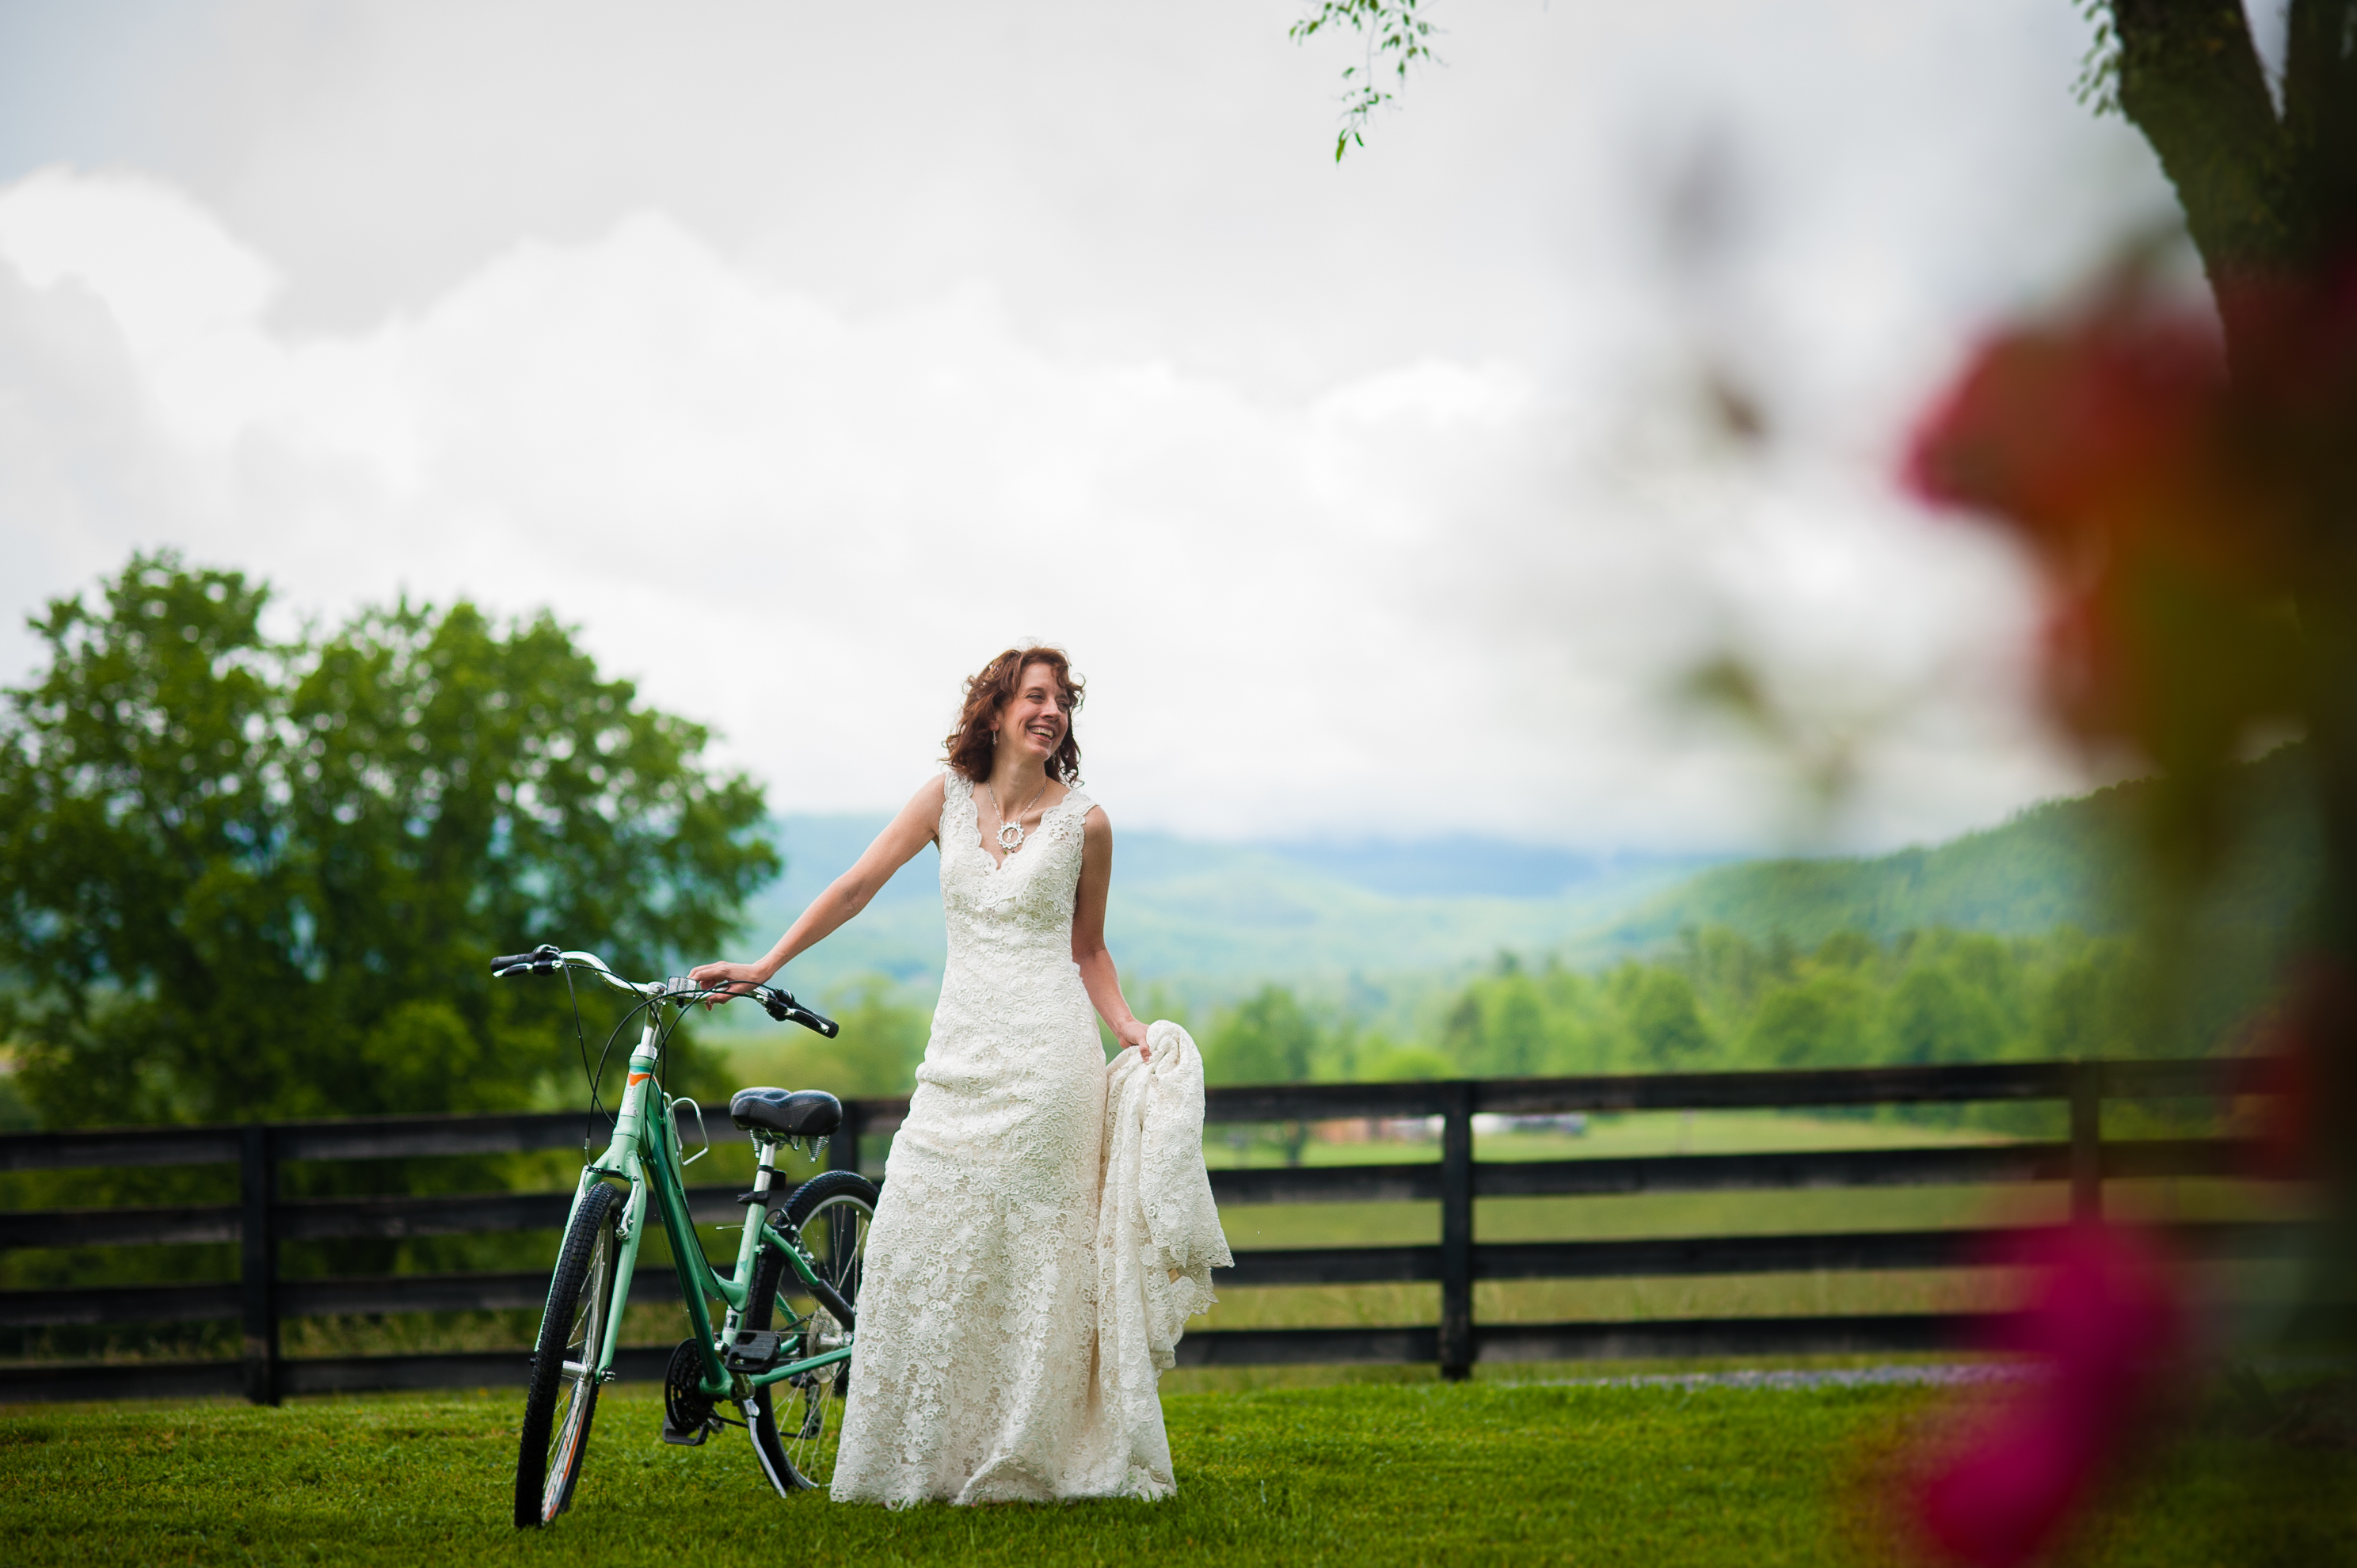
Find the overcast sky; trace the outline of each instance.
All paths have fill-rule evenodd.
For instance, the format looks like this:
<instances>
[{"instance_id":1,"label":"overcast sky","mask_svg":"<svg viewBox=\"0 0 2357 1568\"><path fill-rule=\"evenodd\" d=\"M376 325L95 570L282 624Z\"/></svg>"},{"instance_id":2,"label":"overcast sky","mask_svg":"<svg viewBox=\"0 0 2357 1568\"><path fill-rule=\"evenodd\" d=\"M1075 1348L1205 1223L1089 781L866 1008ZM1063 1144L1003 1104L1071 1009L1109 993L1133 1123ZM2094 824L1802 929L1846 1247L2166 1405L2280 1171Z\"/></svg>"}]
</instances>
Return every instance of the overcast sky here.
<instances>
[{"instance_id":1,"label":"overcast sky","mask_svg":"<svg viewBox=\"0 0 2357 1568\"><path fill-rule=\"evenodd\" d=\"M1430 0L1442 54L1339 167L1330 156L1346 41L1287 42L1296 0L1027 0L1022 4L0 3L0 680L21 680L38 656L21 617L156 543L268 577L291 610L332 615L400 593L555 612L657 703L711 723L781 811L887 808L930 771L963 674L1013 639L1061 641L1092 683L1081 726L1092 789L1117 821L1232 838L1489 833L1584 848L1731 849L1809 840L1878 848L1980 826L2081 779L2028 715L2021 658L2032 610L2020 564L1983 532L1916 510L1889 480L1912 413L1989 320L2051 300L2169 201L2142 142L2072 99L2087 29L2068 0ZM1723 647L1758 661L1811 735L1859 734L1858 788L1829 823L1799 818L1779 758L1666 700L1682 671ZM1725 435L1700 391L1713 371L1765 411L1764 444Z\"/></svg>"}]
</instances>

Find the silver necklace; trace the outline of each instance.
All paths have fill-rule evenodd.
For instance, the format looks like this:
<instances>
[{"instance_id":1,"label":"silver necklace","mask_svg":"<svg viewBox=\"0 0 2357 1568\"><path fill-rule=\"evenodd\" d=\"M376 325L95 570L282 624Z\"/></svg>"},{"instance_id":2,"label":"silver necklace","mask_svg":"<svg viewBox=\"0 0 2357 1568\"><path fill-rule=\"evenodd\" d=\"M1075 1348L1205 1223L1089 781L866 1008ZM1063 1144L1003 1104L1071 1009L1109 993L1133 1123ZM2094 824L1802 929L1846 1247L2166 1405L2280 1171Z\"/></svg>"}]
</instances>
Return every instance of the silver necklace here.
<instances>
[{"instance_id":1,"label":"silver necklace","mask_svg":"<svg viewBox=\"0 0 2357 1568\"><path fill-rule=\"evenodd\" d=\"M1000 805L994 785L986 784L985 788L989 790L995 811L1002 820L995 836L1002 849L1010 854L1019 848L1027 835L1018 820L1045 794L1045 782L1017 815L1017 819L1010 820Z\"/></svg>"}]
</instances>

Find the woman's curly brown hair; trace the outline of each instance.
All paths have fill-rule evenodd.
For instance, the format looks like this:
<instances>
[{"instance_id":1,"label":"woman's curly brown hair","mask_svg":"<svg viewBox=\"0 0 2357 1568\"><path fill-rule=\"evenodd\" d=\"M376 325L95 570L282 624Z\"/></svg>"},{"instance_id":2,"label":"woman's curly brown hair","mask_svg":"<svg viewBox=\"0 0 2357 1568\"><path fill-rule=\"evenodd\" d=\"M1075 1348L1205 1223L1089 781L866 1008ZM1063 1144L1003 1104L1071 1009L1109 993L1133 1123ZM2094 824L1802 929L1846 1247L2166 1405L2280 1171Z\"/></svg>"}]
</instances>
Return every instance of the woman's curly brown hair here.
<instances>
[{"instance_id":1,"label":"woman's curly brown hair","mask_svg":"<svg viewBox=\"0 0 2357 1568\"><path fill-rule=\"evenodd\" d=\"M979 783L989 776L995 746L992 724L1019 690L1024 670L1036 664L1052 669L1068 722L1064 741L1048 763L1048 772L1071 789L1080 787L1080 752L1071 721L1084 700L1084 683L1072 673L1067 654L1053 646L1036 645L1005 650L965 682L962 708L955 729L945 738L946 762L967 780Z\"/></svg>"}]
</instances>

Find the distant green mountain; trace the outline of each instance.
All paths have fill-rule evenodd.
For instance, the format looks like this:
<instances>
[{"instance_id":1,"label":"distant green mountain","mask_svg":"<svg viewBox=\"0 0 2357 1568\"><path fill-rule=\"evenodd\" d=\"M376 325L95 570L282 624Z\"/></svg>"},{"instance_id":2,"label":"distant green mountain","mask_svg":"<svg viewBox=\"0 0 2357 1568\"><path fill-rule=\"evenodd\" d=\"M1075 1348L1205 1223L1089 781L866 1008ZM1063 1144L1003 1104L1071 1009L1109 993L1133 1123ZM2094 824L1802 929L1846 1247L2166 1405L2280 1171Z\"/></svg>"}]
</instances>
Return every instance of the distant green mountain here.
<instances>
[{"instance_id":1,"label":"distant green mountain","mask_svg":"<svg viewBox=\"0 0 2357 1568\"><path fill-rule=\"evenodd\" d=\"M1555 949L1674 885L1713 857L1602 857L1469 837L1414 843L1220 844L1127 829L1118 838L1107 940L1126 974L1194 1002L1222 1002L1272 979L1332 996L1365 1012L1389 1005L1402 976L1421 985L1491 961L1500 950L1537 951ZM945 949L935 853L928 850L896 876L856 920L792 966L785 982L818 996L861 974L882 972L923 992L936 988ZM770 940L881 831L884 817L793 815L773 823L788 870L748 908L747 947Z\"/></svg>"},{"instance_id":2,"label":"distant green mountain","mask_svg":"<svg viewBox=\"0 0 2357 1568\"><path fill-rule=\"evenodd\" d=\"M1804 948L1849 929L1885 943L1907 931L1936 929L2031 936L2068 926L2098 935L2133 929L2142 896L2130 844L2155 790L2139 781L2031 808L2005 824L1939 845L1872 857L1725 861L1713 857L1605 857L1469 837L1407 843L1220 844L1133 830L1120 835L1107 938L1127 978L1192 1007L1225 1003L1273 980L1363 1016L1403 1015L1419 999L1458 984L1505 950L1591 968L1673 948L1685 930L1724 926L1762 943L1780 934ZM2295 924L2313 890L2318 830L2308 804L2304 751L2293 746L2238 770L2230 792L2234 832L2224 875L2199 923L2257 962ZM897 875L859 918L791 968L785 983L823 997L859 976L883 972L921 995L937 988L944 950L936 855L929 850ZM791 815L773 823L788 868L748 909L746 951L763 946L866 847L886 821L881 815Z\"/></svg>"},{"instance_id":3,"label":"distant green mountain","mask_svg":"<svg viewBox=\"0 0 2357 1568\"><path fill-rule=\"evenodd\" d=\"M1846 929L1886 941L1906 931L1938 929L2029 936L2069 925L2097 935L2126 932L2136 925L2147 896L2132 847L2158 798L2151 781L2135 781L2029 809L2004 824L1932 848L1910 849L1877 857L1761 860L1711 867L1655 897L1576 945L1570 956L1590 961L1657 949L1684 929L1724 926L1758 940L1780 933L1805 947ZM2220 877L2198 913L2200 927L2247 938L2279 939L2302 917L2314 892L2319 843L2304 747L2295 744L2236 769L2227 789L2228 845Z\"/></svg>"}]
</instances>

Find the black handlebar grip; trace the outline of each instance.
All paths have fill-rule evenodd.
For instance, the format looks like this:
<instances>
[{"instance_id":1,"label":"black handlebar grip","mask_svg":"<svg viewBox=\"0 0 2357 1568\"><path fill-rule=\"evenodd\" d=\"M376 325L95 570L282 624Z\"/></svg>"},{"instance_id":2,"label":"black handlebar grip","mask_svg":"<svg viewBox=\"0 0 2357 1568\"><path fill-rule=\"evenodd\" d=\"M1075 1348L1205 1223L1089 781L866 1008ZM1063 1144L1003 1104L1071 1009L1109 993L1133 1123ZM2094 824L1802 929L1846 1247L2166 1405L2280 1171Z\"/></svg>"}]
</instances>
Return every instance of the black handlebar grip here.
<instances>
[{"instance_id":1,"label":"black handlebar grip","mask_svg":"<svg viewBox=\"0 0 2357 1568\"><path fill-rule=\"evenodd\" d=\"M840 1025L834 1020L798 1005L789 1008L788 1015L791 1020L829 1038L834 1038L839 1034Z\"/></svg>"},{"instance_id":2,"label":"black handlebar grip","mask_svg":"<svg viewBox=\"0 0 2357 1568\"><path fill-rule=\"evenodd\" d=\"M839 1025L834 1021L804 1007L789 993L772 988L757 988L757 994L772 1018L781 1022L793 1021L831 1039L839 1034Z\"/></svg>"},{"instance_id":3,"label":"black handlebar grip","mask_svg":"<svg viewBox=\"0 0 2357 1568\"><path fill-rule=\"evenodd\" d=\"M530 953L497 956L490 961L494 977L501 977L509 973L522 971L543 973L554 972L561 957L561 950L552 943L543 943Z\"/></svg>"}]
</instances>

